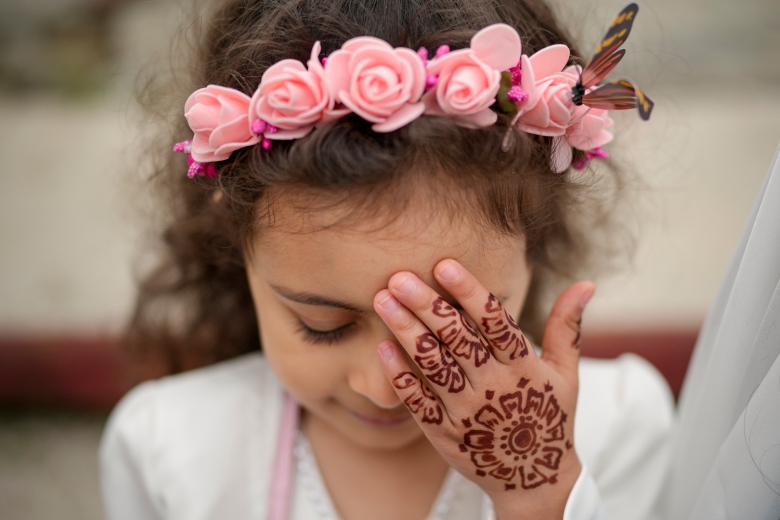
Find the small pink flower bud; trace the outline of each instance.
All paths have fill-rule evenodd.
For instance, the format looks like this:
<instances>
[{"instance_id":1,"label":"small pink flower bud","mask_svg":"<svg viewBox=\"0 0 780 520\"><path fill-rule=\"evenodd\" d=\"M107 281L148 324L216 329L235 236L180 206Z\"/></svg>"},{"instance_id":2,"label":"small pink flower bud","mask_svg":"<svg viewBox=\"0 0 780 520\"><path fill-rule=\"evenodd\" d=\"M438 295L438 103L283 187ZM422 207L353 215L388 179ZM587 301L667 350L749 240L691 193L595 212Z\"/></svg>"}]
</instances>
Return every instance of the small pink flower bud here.
<instances>
[{"instance_id":1,"label":"small pink flower bud","mask_svg":"<svg viewBox=\"0 0 780 520\"><path fill-rule=\"evenodd\" d=\"M268 127L267 123L261 119L257 119L252 123L251 128L252 132L256 135L263 135Z\"/></svg>"},{"instance_id":2,"label":"small pink flower bud","mask_svg":"<svg viewBox=\"0 0 780 520\"><path fill-rule=\"evenodd\" d=\"M447 45L441 45L437 50L434 58L438 58L450 52L450 47Z\"/></svg>"}]
</instances>

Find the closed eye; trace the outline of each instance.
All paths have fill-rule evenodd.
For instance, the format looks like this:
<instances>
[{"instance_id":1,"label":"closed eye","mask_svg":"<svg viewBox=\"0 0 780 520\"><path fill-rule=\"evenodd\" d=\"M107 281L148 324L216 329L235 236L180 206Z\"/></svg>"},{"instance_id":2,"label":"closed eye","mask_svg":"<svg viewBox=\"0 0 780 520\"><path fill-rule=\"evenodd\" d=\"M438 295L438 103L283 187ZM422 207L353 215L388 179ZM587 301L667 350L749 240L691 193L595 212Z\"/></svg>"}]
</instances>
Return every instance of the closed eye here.
<instances>
[{"instance_id":1,"label":"closed eye","mask_svg":"<svg viewBox=\"0 0 780 520\"><path fill-rule=\"evenodd\" d=\"M302 334L305 341L315 344L325 344L329 346L340 341L352 326L355 323L349 323L335 329L329 330L319 330L310 328L300 320L297 331Z\"/></svg>"}]
</instances>

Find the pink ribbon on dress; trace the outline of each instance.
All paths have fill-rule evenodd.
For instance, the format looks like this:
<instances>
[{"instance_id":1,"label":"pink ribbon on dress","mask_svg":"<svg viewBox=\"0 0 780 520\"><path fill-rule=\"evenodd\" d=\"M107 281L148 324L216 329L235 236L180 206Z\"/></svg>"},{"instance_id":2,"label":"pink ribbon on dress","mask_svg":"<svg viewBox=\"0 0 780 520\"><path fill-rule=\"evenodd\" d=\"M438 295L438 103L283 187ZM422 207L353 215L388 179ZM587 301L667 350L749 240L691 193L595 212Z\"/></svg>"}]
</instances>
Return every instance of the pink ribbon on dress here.
<instances>
[{"instance_id":1,"label":"pink ribbon on dress","mask_svg":"<svg viewBox=\"0 0 780 520\"><path fill-rule=\"evenodd\" d=\"M276 453L270 493L267 520L288 520L293 473L295 436L298 426L299 412L297 403L291 395L285 394L281 419L279 428Z\"/></svg>"}]
</instances>

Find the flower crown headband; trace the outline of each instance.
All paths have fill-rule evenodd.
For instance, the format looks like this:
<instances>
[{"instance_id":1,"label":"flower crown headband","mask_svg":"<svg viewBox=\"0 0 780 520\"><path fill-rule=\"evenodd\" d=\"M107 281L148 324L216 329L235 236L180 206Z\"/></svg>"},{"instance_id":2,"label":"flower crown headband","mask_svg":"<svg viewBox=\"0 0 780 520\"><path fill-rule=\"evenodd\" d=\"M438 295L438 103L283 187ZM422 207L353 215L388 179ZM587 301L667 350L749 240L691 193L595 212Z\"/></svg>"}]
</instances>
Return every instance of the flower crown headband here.
<instances>
[{"instance_id":1,"label":"flower crown headband","mask_svg":"<svg viewBox=\"0 0 780 520\"><path fill-rule=\"evenodd\" d=\"M189 154L189 176L216 176L215 162L226 160L235 150L259 144L268 151L274 140L300 139L315 129L353 112L372 124L372 130L380 133L393 132L423 115L447 117L464 127L479 128L493 125L498 117L492 106L514 117L511 123L529 134L555 137L551 167L559 173L571 166L582 170L591 159L609 157L602 147L613 138L607 130L613 123L607 111L637 108L641 118L647 120L654 105L631 80L619 79L594 87L614 68L626 52L620 48L627 38L639 7L632 2L617 15L585 69L568 65L571 50L562 44L547 46L529 57L522 54L520 37L514 28L501 23L485 27L471 38L470 47L452 51L445 44L429 61L427 49L396 48L373 36L351 38L329 56L320 59L321 42L314 43L307 65L292 59L281 60L267 69L252 97L234 89L211 84L192 93L186 102L184 115L194 135L193 139L175 144L174 151ZM508 148L509 131L503 142L504 151Z\"/></svg>"}]
</instances>

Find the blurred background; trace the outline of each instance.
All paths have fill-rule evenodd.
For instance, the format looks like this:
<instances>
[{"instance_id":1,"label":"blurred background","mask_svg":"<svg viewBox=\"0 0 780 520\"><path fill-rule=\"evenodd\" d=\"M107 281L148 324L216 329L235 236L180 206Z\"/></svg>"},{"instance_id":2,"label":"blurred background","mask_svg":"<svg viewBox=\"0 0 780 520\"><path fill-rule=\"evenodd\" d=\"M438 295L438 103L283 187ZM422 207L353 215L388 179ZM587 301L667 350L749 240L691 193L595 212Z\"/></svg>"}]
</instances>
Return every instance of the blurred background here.
<instances>
[{"instance_id":1,"label":"blurred background","mask_svg":"<svg viewBox=\"0 0 780 520\"><path fill-rule=\"evenodd\" d=\"M116 342L134 295L132 262L138 251L140 230L126 176L143 120L133 98L136 74L144 63L166 60L170 42L182 32L182 16L191 6L184 0L0 0L0 300L0 514L6 519L100 519L96 450L107 412L129 385L150 374L128 371ZM585 351L601 356L614 355L617 348L639 351L663 369L674 391L678 391L696 334L720 283L780 138L780 3L773 0L711 1L644 0L618 72L636 80L657 104L650 123L641 123L634 113L616 116L616 142L608 149L639 176L630 210L639 242L635 262L621 273L600 282L598 293L587 315ZM592 49L624 2L611 0L555 0L555 5L583 50Z\"/></svg>"}]
</instances>

